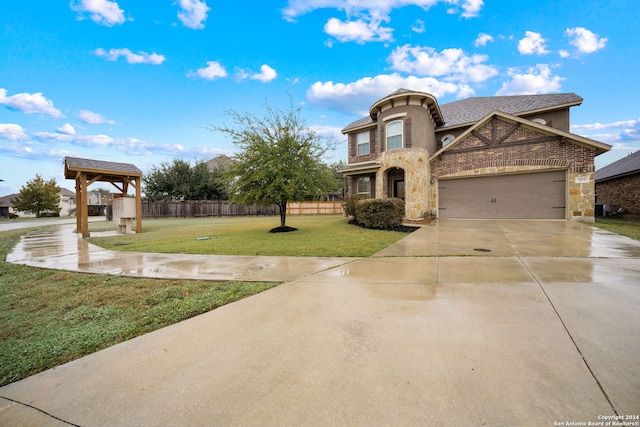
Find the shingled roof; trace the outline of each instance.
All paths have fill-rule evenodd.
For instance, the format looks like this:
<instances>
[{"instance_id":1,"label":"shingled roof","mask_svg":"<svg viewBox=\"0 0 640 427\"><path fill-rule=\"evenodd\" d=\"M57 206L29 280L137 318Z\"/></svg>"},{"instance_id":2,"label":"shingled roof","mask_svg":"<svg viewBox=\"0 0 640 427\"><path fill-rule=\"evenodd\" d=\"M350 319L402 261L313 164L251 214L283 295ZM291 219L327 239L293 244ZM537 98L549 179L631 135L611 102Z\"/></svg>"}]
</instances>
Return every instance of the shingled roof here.
<instances>
[{"instance_id":1,"label":"shingled roof","mask_svg":"<svg viewBox=\"0 0 640 427\"><path fill-rule=\"evenodd\" d=\"M445 124L442 128L453 127L466 124L472 124L481 119L494 110L498 110L510 114L519 116L530 113L557 108L580 105L583 99L574 93L565 93L561 94L527 95L505 96L481 97L475 97L449 103L440 106L442 112L445 119Z\"/></svg>"},{"instance_id":2,"label":"shingled roof","mask_svg":"<svg viewBox=\"0 0 640 427\"><path fill-rule=\"evenodd\" d=\"M595 176L596 182L617 178L633 174L640 173L640 151L636 151L636 152L625 157L600 169L596 171Z\"/></svg>"},{"instance_id":3,"label":"shingled roof","mask_svg":"<svg viewBox=\"0 0 640 427\"><path fill-rule=\"evenodd\" d=\"M466 125L471 125L483 118L492 111L497 110L510 114L518 116L556 108L575 106L580 105L583 99L574 93L564 93L560 94L526 95L481 97L473 97L440 105L440 110L445 122L444 126L439 126L437 130ZM343 133L353 129L376 123L371 117L367 116L351 123L343 129ZM409 91L406 89L400 89L385 98Z\"/></svg>"},{"instance_id":4,"label":"shingled roof","mask_svg":"<svg viewBox=\"0 0 640 427\"><path fill-rule=\"evenodd\" d=\"M142 176L142 171L132 164L124 163L111 162L89 159L70 157L65 157L65 178L72 179L76 177L76 174L70 172L85 171L83 172L107 173L111 172L120 176Z\"/></svg>"}]
</instances>

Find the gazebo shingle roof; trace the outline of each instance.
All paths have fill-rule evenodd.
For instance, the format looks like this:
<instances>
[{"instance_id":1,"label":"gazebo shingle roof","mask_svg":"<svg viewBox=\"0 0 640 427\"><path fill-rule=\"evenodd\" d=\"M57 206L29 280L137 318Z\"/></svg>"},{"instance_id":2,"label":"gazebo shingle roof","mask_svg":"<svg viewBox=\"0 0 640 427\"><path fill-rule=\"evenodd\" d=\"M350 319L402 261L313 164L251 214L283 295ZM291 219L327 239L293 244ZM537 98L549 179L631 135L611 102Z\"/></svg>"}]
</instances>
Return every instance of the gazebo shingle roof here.
<instances>
[{"instance_id":1,"label":"gazebo shingle roof","mask_svg":"<svg viewBox=\"0 0 640 427\"><path fill-rule=\"evenodd\" d=\"M142 176L142 171L132 164L125 163L111 162L89 159L70 157L65 157L66 172L71 171L86 170L97 171L112 172L119 175ZM67 173L66 179L75 178L75 174L69 177Z\"/></svg>"}]
</instances>

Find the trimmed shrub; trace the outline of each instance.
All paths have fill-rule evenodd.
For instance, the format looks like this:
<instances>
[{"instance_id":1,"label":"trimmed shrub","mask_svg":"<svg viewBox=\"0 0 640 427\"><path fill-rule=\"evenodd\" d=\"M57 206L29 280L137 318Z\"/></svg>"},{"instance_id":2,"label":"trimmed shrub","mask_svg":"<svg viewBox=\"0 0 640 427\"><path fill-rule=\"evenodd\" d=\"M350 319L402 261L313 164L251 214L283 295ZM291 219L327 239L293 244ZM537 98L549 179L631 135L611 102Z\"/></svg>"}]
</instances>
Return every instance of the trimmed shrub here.
<instances>
[{"instance_id":1,"label":"trimmed shrub","mask_svg":"<svg viewBox=\"0 0 640 427\"><path fill-rule=\"evenodd\" d=\"M357 222L367 228L388 230L401 226L404 213L404 201L396 198L389 198L385 199L367 199L358 201L355 210L355 218Z\"/></svg>"},{"instance_id":2,"label":"trimmed shrub","mask_svg":"<svg viewBox=\"0 0 640 427\"><path fill-rule=\"evenodd\" d=\"M356 212L356 208L358 201L363 199L363 196L359 195L350 195L345 198L343 203L343 207L345 215L349 216L353 216L355 219Z\"/></svg>"}]
</instances>

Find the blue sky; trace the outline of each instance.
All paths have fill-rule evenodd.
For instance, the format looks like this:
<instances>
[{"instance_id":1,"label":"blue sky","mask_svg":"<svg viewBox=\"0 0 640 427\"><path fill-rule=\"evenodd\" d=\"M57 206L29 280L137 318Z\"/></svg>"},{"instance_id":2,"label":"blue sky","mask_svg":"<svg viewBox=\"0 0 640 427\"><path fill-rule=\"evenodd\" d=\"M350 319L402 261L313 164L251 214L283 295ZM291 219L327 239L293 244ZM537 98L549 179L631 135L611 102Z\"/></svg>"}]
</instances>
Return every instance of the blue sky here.
<instances>
[{"instance_id":1,"label":"blue sky","mask_svg":"<svg viewBox=\"0 0 640 427\"><path fill-rule=\"evenodd\" d=\"M525 3L508 0L294 0L261 1L199 0L156 0L152 3L133 0L7 0L0 2L0 174L0 195L13 193L38 174L72 190L75 182L64 179L62 161L65 155L136 164L143 171L177 157L192 161L233 154L234 146L224 135L207 130L207 125L230 125L228 110L261 115L267 101L272 107L287 108L291 97L306 121L319 135L333 137L339 146L330 160L346 159L346 143L339 129L365 115L371 103L401 87L433 93L442 104L471 96L574 92L584 98L582 106L572 108L572 131L612 145L614 150L596 158L598 168L640 149L639 29L640 3L635 0L598 1L546 0Z\"/></svg>"}]
</instances>

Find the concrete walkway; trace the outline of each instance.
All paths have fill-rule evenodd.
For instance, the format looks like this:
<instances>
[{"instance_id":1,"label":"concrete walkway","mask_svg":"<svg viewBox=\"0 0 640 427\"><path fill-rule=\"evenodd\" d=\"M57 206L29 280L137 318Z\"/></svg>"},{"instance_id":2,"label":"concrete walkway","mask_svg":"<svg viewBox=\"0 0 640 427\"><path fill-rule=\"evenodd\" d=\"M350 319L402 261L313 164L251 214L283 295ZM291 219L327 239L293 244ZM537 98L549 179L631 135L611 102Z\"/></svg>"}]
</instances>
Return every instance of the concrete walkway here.
<instances>
[{"instance_id":1,"label":"concrete walkway","mask_svg":"<svg viewBox=\"0 0 640 427\"><path fill-rule=\"evenodd\" d=\"M414 233L371 258L350 261L313 273L301 272L295 280L202 315L112 347L67 364L0 388L0 425L164 426L185 425L287 425L553 426L605 421L640 414L640 242L568 221L438 221ZM60 251L76 250L75 263L97 269L101 264L99 251L79 241ZM30 250L16 249L11 260L21 262L38 255L35 243ZM141 275L155 260L136 257ZM61 259L53 265L74 265ZM115 262L109 262L106 270L113 272ZM133 269L130 263L118 273Z\"/></svg>"}]
</instances>

